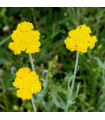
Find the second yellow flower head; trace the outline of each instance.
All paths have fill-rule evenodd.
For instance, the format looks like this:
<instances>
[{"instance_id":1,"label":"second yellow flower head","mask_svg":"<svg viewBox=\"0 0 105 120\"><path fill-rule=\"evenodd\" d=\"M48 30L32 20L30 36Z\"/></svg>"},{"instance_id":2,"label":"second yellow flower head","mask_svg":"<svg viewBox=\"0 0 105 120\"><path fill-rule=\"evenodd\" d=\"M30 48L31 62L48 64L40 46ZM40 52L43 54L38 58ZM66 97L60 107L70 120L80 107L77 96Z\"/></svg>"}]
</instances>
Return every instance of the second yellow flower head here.
<instances>
[{"instance_id":1,"label":"second yellow flower head","mask_svg":"<svg viewBox=\"0 0 105 120\"><path fill-rule=\"evenodd\" d=\"M66 48L73 52L73 51L77 51L82 53L86 53L88 49L88 48L93 49L95 47L95 43L97 42L96 36L90 36L90 33L92 33L91 29L85 25L81 25L79 26L74 30L73 30L68 33L68 37L66 38L64 42L65 42L66 46Z\"/></svg>"}]
</instances>

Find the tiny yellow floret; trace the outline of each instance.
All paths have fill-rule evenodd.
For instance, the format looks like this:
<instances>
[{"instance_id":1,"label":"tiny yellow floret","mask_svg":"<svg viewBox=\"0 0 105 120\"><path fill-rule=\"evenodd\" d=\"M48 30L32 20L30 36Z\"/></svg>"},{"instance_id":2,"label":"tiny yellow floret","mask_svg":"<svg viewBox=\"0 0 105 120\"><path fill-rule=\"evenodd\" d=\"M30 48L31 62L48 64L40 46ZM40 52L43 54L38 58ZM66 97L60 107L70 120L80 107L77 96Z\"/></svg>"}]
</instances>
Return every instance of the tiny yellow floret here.
<instances>
[{"instance_id":1,"label":"tiny yellow floret","mask_svg":"<svg viewBox=\"0 0 105 120\"><path fill-rule=\"evenodd\" d=\"M41 82L37 79L39 79L39 76L35 73L37 72L31 71L28 67L24 67L22 68L21 68L17 71L15 81L13 82L13 86L17 88L18 89L17 92L17 96L20 98L22 98L22 100L26 100L26 99L30 100L31 99L33 94L37 94L36 93L41 91Z\"/></svg>"},{"instance_id":2,"label":"tiny yellow floret","mask_svg":"<svg viewBox=\"0 0 105 120\"><path fill-rule=\"evenodd\" d=\"M95 42L96 44L97 40L96 36L90 36L90 33L92 33L91 29L84 24L79 26L74 30L71 30L68 34L68 36L64 41L65 44L67 49L69 49L71 52L76 51L83 53L86 53L88 49L88 48L93 49L95 46Z\"/></svg>"},{"instance_id":3,"label":"tiny yellow floret","mask_svg":"<svg viewBox=\"0 0 105 120\"><path fill-rule=\"evenodd\" d=\"M39 40L40 38L40 34L37 30L33 30L34 28L33 24L29 22L23 21L25 22L23 22L19 24L18 25L16 30L14 30L11 36L11 37L13 41L14 42L10 42L9 45L9 49L10 49L15 53L13 54L17 55L21 54L22 51L25 51L27 53L34 53L39 52L41 44Z\"/></svg>"}]
</instances>

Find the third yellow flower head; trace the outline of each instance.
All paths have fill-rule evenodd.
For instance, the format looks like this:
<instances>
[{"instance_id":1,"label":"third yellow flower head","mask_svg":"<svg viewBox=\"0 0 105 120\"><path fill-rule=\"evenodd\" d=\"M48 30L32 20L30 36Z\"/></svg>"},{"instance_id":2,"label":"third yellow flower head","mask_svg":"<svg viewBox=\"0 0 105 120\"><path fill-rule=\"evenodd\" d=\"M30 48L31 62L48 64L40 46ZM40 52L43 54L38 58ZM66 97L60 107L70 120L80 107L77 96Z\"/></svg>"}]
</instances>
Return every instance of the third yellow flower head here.
<instances>
[{"instance_id":1,"label":"third yellow flower head","mask_svg":"<svg viewBox=\"0 0 105 120\"><path fill-rule=\"evenodd\" d=\"M14 54L16 55L21 54L22 51L25 51L27 53L34 53L39 52L41 44L39 41L40 37L40 33L36 30L33 30L34 28L33 24L29 22L23 21L25 22L23 22L19 24L18 25L16 30L14 31L13 32L11 36L11 37L13 41L14 42L10 42L9 47L9 49L13 50Z\"/></svg>"},{"instance_id":2,"label":"third yellow flower head","mask_svg":"<svg viewBox=\"0 0 105 120\"><path fill-rule=\"evenodd\" d=\"M77 51L82 53L86 53L88 49L88 48L93 49L95 47L95 43L97 42L96 36L90 36L90 33L92 33L91 29L85 25L81 25L79 26L74 30L73 30L68 33L68 37L66 38L64 42L65 42L66 46L66 48L70 50L71 51Z\"/></svg>"},{"instance_id":3,"label":"third yellow flower head","mask_svg":"<svg viewBox=\"0 0 105 120\"><path fill-rule=\"evenodd\" d=\"M39 79L39 76L35 73L37 72L32 71L27 67L22 67L24 68L20 68L16 73L16 77L14 83L13 81L13 86L17 88L18 90L17 91L17 95L18 97L23 99L24 100L28 99L29 101L31 99L33 94L37 94L36 93L41 91L41 82L37 79Z\"/></svg>"}]
</instances>

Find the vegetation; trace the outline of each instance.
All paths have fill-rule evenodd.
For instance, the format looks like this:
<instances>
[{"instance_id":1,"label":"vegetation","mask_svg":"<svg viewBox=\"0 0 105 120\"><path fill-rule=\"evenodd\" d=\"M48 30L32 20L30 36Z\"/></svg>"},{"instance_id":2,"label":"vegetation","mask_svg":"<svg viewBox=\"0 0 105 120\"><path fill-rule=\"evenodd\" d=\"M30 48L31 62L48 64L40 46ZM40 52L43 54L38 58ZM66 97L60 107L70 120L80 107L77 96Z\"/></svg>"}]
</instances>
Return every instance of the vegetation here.
<instances>
[{"instance_id":1,"label":"vegetation","mask_svg":"<svg viewBox=\"0 0 105 120\"><path fill-rule=\"evenodd\" d=\"M105 112L105 52L105 8L0 8L0 110L1 112L5 111L10 112L16 111L17 112L23 112L23 111L27 112L34 111L30 100L23 101L16 96L16 88L12 84L15 78L15 74L18 69L22 67L27 67L31 68L29 61L29 57L26 53L18 55L14 55L12 51L8 49L8 44L12 41L10 36L16 28L18 23L25 21L28 21L34 24L35 28L41 33L40 43L41 42L40 52L32 55L36 71L39 76L43 86L43 90L35 95L35 102L37 111L42 112L61 112L66 111L67 102L69 93L68 89L69 79L73 74L74 70L76 56L76 52L71 52L67 50L64 41L67 36L68 31L75 29L78 25L85 24L92 29L92 35L96 35L98 42L93 50L88 50L88 52L83 54L81 53L79 56L79 65L75 82L75 86L74 93L79 82L80 84L79 92L74 104L68 108L68 111L83 112L90 111L88 112L94 111L92 112L100 111ZM43 79L45 79L44 85L43 83Z\"/></svg>"}]
</instances>

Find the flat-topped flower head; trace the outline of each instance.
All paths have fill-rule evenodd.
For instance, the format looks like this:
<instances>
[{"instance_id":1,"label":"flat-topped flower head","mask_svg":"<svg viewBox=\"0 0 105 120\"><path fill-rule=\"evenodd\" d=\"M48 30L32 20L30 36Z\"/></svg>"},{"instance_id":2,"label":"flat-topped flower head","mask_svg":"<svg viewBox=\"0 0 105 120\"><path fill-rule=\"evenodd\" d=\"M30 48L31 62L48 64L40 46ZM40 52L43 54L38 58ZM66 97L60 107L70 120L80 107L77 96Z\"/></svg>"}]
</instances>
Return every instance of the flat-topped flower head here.
<instances>
[{"instance_id":1,"label":"flat-topped flower head","mask_svg":"<svg viewBox=\"0 0 105 120\"><path fill-rule=\"evenodd\" d=\"M25 51L27 53L34 53L39 52L41 44L39 40L40 38L40 34L37 30L33 30L34 28L33 24L29 22L23 21L25 22L23 22L19 24L18 25L16 30L14 30L11 36L11 37L13 41L14 42L10 42L9 45L9 49L10 49L15 53L13 54L17 55L21 54L22 51Z\"/></svg>"},{"instance_id":2,"label":"flat-topped flower head","mask_svg":"<svg viewBox=\"0 0 105 120\"><path fill-rule=\"evenodd\" d=\"M90 33L92 33L91 29L84 24L85 25L82 25L78 26L75 30L71 30L68 34L68 36L64 41L65 45L66 43L66 48L70 50L71 52L76 51L83 53L86 53L88 49L88 48L93 49L95 47L95 43L97 42L96 36L90 36Z\"/></svg>"},{"instance_id":3,"label":"flat-topped flower head","mask_svg":"<svg viewBox=\"0 0 105 120\"><path fill-rule=\"evenodd\" d=\"M35 73L37 72L31 71L28 67L24 67L22 68L21 68L17 71L15 81L13 82L13 86L17 88L18 89L17 92L17 96L20 98L22 98L22 100L26 100L26 99L30 100L31 99L33 94L37 94L36 93L41 91L41 82L37 79L39 79L39 76Z\"/></svg>"}]
</instances>

